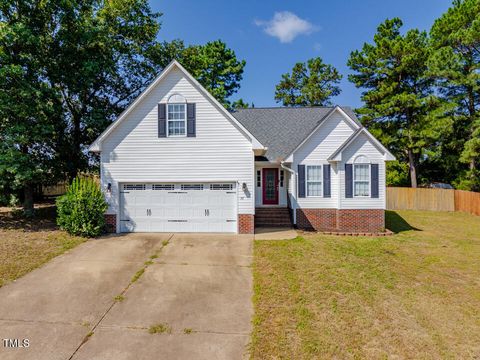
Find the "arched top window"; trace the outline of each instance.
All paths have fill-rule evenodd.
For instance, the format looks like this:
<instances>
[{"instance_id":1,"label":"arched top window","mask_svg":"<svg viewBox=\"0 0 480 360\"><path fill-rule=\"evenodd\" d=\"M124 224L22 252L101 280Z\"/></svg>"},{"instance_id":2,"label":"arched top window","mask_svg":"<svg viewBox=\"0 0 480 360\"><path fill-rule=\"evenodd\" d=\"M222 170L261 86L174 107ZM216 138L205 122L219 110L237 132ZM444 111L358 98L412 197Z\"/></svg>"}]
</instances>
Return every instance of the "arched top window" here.
<instances>
[{"instance_id":1,"label":"arched top window","mask_svg":"<svg viewBox=\"0 0 480 360\"><path fill-rule=\"evenodd\" d=\"M180 94L176 93L174 93L169 97L167 102L170 103L179 103L185 104L186 102L186 100L184 96Z\"/></svg>"},{"instance_id":2,"label":"arched top window","mask_svg":"<svg viewBox=\"0 0 480 360\"><path fill-rule=\"evenodd\" d=\"M370 162L368 158L364 155L359 155L355 158L354 163L357 164L369 164Z\"/></svg>"},{"instance_id":3,"label":"arched top window","mask_svg":"<svg viewBox=\"0 0 480 360\"><path fill-rule=\"evenodd\" d=\"M177 93L171 95L168 99L167 104L167 129L169 137L179 137L186 136L186 101L185 97Z\"/></svg>"},{"instance_id":4,"label":"arched top window","mask_svg":"<svg viewBox=\"0 0 480 360\"><path fill-rule=\"evenodd\" d=\"M353 172L353 183L354 197L370 197L370 183L371 179L370 162L368 158L364 155L359 155L354 159Z\"/></svg>"}]
</instances>

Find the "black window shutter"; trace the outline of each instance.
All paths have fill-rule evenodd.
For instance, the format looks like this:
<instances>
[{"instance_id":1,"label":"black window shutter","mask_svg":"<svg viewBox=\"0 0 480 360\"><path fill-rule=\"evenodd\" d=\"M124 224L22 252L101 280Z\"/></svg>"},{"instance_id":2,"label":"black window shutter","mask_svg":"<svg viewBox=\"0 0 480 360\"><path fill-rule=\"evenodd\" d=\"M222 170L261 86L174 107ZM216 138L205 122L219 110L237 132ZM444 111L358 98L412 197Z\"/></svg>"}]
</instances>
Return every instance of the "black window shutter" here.
<instances>
[{"instance_id":1,"label":"black window shutter","mask_svg":"<svg viewBox=\"0 0 480 360\"><path fill-rule=\"evenodd\" d=\"M187 137L195 137L196 135L196 108L195 103L188 103L187 106Z\"/></svg>"},{"instance_id":2,"label":"black window shutter","mask_svg":"<svg viewBox=\"0 0 480 360\"><path fill-rule=\"evenodd\" d=\"M345 197L348 198L352 198L353 196L353 173L352 164L345 164Z\"/></svg>"},{"instance_id":3,"label":"black window shutter","mask_svg":"<svg viewBox=\"0 0 480 360\"><path fill-rule=\"evenodd\" d=\"M379 198L379 165L377 164L371 164L371 197L374 198Z\"/></svg>"},{"instance_id":4,"label":"black window shutter","mask_svg":"<svg viewBox=\"0 0 480 360\"><path fill-rule=\"evenodd\" d=\"M166 104L158 104L158 137L166 137Z\"/></svg>"},{"instance_id":5,"label":"black window shutter","mask_svg":"<svg viewBox=\"0 0 480 360\"><path fill-rule=\"evenodd\" d=\"M305 198L305 165L298 165L298 197L301 198Z\"/></svg>"},{"instance_id":6,"label":"black window shutter","mask_svg":"<svg viewBox=\"0 0 480 360\"><path fill-rule=\"evenodd\" d=\"M323 195L326 199L331 197L331 167L328 163L328 165L323 165Z\"/></svg>"}]
</instances>

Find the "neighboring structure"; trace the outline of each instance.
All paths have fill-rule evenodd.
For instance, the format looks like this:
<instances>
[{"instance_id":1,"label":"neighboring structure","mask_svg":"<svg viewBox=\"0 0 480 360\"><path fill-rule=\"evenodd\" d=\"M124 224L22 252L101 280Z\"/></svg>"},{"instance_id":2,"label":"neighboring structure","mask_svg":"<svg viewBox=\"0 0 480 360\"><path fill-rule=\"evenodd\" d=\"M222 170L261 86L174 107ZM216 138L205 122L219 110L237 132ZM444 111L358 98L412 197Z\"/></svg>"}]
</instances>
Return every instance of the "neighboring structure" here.
<instances>
[{"instance_id":1,"label":"neighboring structure","mask_svg":"<svg viewBox=\"0 0 480 360\"><path fill-rule=\"evenodd\" d=\"M240 110L231 114L200 85L178 62L173 61L160 75L99 137L90 147L90 151L100 153L101 183L105 191L109 207L106 216L113 232L226 232L253 233L255 225L289 225L291 219L298 227L328 231L375 232L384 230L385 188L385 162L395 158L359 122L351 110L343 107L293 108L257 108Z\"/></svg>"}]
</instances>

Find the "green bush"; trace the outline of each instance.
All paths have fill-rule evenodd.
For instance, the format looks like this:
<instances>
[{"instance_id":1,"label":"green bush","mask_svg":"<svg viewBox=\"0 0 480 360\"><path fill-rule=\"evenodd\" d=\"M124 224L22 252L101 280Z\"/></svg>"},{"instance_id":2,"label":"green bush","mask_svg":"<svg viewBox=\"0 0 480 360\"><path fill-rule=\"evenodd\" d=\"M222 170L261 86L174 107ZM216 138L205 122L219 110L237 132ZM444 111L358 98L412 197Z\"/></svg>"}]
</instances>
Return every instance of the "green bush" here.
<instances>
[{"instance_id":1,"label":"green bush","mask_svg":"<svg viewBox=\"0 0 480 360\"><path fill-rule=\"evenodd\" d=\"M87 237L96 237L103 233L106 225L105 221L104 214L108 207L100 187L93 179L87 178L76 178L69 187L66 194L57 199L57 224L69 233L73 235L77 235Z\"/></svg>"}]
</instances>

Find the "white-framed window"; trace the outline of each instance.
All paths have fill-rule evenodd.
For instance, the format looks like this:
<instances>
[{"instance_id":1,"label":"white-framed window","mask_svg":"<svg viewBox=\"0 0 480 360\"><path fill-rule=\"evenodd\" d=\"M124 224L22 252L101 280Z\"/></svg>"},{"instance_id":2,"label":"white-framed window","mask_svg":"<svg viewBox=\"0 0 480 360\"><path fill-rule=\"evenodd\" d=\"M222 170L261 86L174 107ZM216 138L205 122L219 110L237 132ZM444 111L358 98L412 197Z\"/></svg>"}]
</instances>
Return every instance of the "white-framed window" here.
<instances>
[{"instance_id":1,"label":"white-framed window","mask_svg":"<svg viewBox=\"0 0 480 360\"><path fill-rule=\"evenodd\" d=\"M307 197L321 197L323 192L322 185L322 165L306 165L306 192Z\"/></svg>"},{"instance_id":2,"label":"white-framed window","mask_svg":"<svg viewBox=\"0 0 480 360\"><path fill-rule=\"evenodd\" d=\"M186 103L167 103L167 132L169 137L182 136L186 136Z\"/></svg>"},{"instance_id":3,"label":"white-framed window","mask_svg":"<svg viewBox=\"0 0 480 360\"><path fill-rule=\"evenodd\" d=\"M355 158L353 166L353 193L354 197L370 197L370 176L371 172L370 167L370 163L365 155L360 155Z\"/></svg>"}]
</instances>

